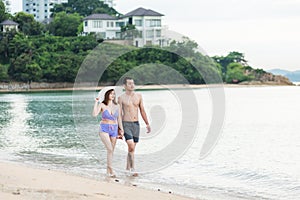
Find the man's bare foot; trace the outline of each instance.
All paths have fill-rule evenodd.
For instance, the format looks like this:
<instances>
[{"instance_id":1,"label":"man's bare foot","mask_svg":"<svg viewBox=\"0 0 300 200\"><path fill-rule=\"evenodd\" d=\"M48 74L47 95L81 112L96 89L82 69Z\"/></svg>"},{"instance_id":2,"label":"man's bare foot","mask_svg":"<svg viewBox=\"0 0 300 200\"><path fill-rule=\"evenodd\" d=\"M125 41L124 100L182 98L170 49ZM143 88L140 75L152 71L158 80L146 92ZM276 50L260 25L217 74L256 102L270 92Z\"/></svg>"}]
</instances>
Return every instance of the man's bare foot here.
<instances>
[{"instance_id":1,"label":"man's bare foot","mask_svg":"<svg viewBox=\"0 0 300 200\"><path fill-rule=\"evenodd\" d=\"M136 172L132 174L133 177L137 177L138 176L138 172L137 174Z\"/></svg>"},{"instance_id":2,"label":"man's bare foot","mask_svg":"<svg viewBox=\"0 0 300 200\"><path fill-rule=\"evenodd\" d=\"M137 171L136 173L135 171L132 167L129 171L130 172L130 176L137 177L138 175Z\"/></svg>"}]
</instances>

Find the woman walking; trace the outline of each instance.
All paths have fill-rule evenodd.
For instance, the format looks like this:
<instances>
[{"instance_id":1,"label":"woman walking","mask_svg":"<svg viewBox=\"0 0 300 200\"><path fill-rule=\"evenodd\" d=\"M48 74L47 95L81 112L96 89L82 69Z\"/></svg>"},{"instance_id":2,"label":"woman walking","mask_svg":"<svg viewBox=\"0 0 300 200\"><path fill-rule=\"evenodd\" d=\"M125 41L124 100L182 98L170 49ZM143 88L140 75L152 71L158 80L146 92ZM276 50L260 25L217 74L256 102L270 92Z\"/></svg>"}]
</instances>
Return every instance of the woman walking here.
<instances>
[{"instance_id":1,"label":"woman walking","mask_svg":"<svg viewBox=\"0 0 300 200\"><path fill-rule=\"evenodd\" d=\"M112 164L112 163L114 148L116 144L117 137L122 138L124 133L123 128L120 109L118 104L116 102L115 97L116 99L116 94L114 89L111 89L106 92L105 91L104 100L99 104L98 105L99 98L96 98L95 101L93 112L93 116L95 117L100 114L102 115L102 118L100 122L100 126L99 131L100 137L107 150L107 175L110 177L116 177L113 171ZM118 132L120 134L118 137Z\"/></svg>"}]
</instances>

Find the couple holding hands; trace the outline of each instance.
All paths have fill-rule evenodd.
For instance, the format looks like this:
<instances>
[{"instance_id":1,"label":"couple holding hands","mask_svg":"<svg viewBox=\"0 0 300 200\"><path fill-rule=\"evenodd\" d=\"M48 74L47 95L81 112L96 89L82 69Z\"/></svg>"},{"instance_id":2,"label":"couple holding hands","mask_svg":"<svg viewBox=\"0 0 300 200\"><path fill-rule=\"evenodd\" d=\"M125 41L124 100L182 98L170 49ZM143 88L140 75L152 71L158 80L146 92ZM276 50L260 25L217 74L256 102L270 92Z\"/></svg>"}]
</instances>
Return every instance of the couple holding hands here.
<instances>
[{"instance_id":1,"label":"couple holding hands","mask_svg":"<svg viewBox=\"0 0 300 200\"><path fill-rule=\"evenodd\" d=\"M142 98L141 94L134 92L135 87L134 80L129 77L125 77L123 81L125 93L121 95L118 99L118 104L116 101L116 94L114 89L111 89L105 92L104 99L100 104L98 102L100 98L96 98L93 110L93 116L97 117L100 113L103 116L100 122L100 126L99 131L100 137L107 150L107 175L110 177L116 177L113 171L112 164L113 153L117 138L122 139L124 135L128 147L127 162L126 170L128 170L133 176L137 176L138 174L134 172L134 155L135 147L139 140L140 128L138 118L138 111L140 110L141 115L147 127L147 132L148 134L151 130L144 107Z\"/></svg>"}]
</instances>

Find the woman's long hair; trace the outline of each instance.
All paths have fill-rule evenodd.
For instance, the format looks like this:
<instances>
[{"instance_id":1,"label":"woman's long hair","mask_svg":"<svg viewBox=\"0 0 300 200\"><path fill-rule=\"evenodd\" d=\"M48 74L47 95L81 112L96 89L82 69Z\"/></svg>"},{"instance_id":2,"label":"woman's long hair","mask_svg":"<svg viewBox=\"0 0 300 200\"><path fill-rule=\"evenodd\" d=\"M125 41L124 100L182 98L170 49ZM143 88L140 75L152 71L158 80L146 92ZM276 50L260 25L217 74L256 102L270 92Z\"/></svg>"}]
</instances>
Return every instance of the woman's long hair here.
<instances>
[{"instance_id":1,"label":"woman's long hair","mask_svg":"<svg viewBox=\"0 0 300 200\"><path fill-rule=\"evenodd\" d=\"M109 97L110 93L115 90L113 89L111 89L107 91L104 96L104 100L101 102L104 103L106 105L108 105ZM116 98L114 98L112 102L116 105L117 105Z\"/></svg>"}]
</instances>

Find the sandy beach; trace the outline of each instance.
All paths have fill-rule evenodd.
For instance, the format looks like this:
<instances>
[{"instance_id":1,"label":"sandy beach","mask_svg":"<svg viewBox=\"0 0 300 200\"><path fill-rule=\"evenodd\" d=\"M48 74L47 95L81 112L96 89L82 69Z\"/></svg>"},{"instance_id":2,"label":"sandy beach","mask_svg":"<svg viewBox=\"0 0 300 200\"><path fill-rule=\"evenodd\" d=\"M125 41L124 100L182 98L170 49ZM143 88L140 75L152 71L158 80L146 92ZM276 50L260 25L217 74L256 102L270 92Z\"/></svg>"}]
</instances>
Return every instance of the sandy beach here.
<instances>
[{"instance_id":1,"label":"sandy beach","mask_svg":"<svg viewBox=\"0 0 300 200\"><path fill-rule=\"evenodd\" d=\"M25 165L0 162L0 199L11 200L53 199L58 200L72 199L111 200L140 199L147 200L153 199L168 200L187 200L192 198L188 198L158 191L147 190L133 186L124 185L120 183L116 183L114 179L110 181L103 182L52 170L31 168Z\"/></svg>"}]
</instances>

